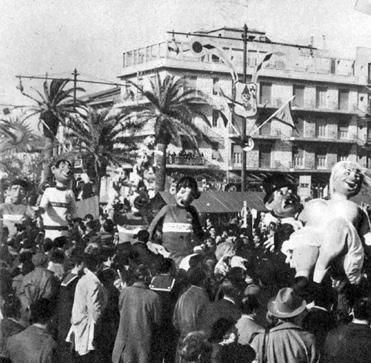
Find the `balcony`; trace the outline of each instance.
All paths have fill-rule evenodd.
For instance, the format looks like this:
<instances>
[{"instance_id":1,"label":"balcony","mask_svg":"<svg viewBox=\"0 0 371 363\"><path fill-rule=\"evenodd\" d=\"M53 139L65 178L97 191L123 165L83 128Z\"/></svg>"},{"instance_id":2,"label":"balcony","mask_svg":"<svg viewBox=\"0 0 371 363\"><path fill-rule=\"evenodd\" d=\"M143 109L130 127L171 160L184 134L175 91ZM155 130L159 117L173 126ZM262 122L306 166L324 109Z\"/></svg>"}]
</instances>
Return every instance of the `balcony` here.
<instances>
[{"instance_id":1,"label":"balcony","mask_svg":"<svg viewBox=\"0 0 371 363\"><path fill-rule=\"evenodd\" d=\"M206 159L202 156L196 155L181 155L173 153L174 154L168 154L167 157L167 167L174 168L179 167L179 166L187 168L188 167L205 167L207 162L206 163Z\"/></svg>"},{"instance_id":2,"label":"balcony","mask_svg":"<svg viewBox=\"0 0 371 363\"><path fill-rule=\"evenodd\" d=\"M342 78L345 82L350 78L349 82L353 81L354 74L353 59L330 58L316 55L312 56L308 54L292 53L293 47L282 45L282 52L287 54L287 57L282 57L278 59L273 59L265 65L263 72L267 74L279 72L286 75L286 77L290 76L290 72L306 74L312 78L316 75L328 77L330 79L334 77ZM185 38L179 37L180 40L162 42L139 48L123 53L123 67L124 69L160 60L168 60L185 63L214 64L223 66L225 71L227 67L222 62L220 58L210 54L196 55L190 51L190 40ZM224 46L226 56L233 62L236 69L242 69L242 61L241 50L233 50L237 47L242 47L242 42L236 40L236 44L231 44L229 50ZM252 73L259 59L248 57L248 73ZM218 45L219 41L204 39ZM254 46L252 42L250 46Z\"/></svg>"}]
</instances>

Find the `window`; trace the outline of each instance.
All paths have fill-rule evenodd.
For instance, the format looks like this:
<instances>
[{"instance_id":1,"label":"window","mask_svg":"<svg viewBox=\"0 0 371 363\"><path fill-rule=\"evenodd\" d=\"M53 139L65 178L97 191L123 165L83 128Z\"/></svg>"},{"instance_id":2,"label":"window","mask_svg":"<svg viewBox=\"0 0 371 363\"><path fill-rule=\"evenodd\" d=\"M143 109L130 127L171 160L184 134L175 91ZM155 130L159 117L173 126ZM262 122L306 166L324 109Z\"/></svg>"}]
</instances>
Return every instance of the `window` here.
<instances>
[{"instance_id":1,"label":"window","mask_svg":"<svg viewBox=\"0 0 371 363\"><path fill-rule=\"evenodd\" d=\"M319 137L327 137L327 126L326 122L322 120L318 120L316 124L316 136Z\"/></svg>"},{"instance_id":2,"label":"window","mask_svg":"<svg viewBox=\"0 0 371 363\"><path fill-rule=\"evenodd\" d=\"M213 110L212 113L212 127L218 127L219 111L217 110Z\"/></svg>"},{"instance_id":3,"label":"window","mask_svg":"<svg viewBox=\"0 0 371 363\"><path fill-rule=\"evenodd\" d=\"M336 72L336 59L334 59L332 58L330 62L330 72L331 74L335 74Z\"/></svg>"},{"instance_id":4,"label":"window","mask_svg":"<svg viewBox=\"0 0 371 363\"><path fill-rule=\"evenodd\" d=\"M219 83L220 79L218 78L213 78L213 89L212 94L215 95L219 95L220 93L220 85Z\"/></svg>"},{"instance_id":5,"label":"window","mask_svg":"<svg viewBox=\"0 0 371 363\"><path fill-rule=\"evenodd\" d=\"M348 159L349 154L341 150L340 150L338 154L337 159L338 163L340 161L347 161Z\"/></svg>"},{"instance_id":6,"label":"window","mask_svg":"<svg viewBox=\"0 0 371 363\"><path fill-rule=\"evenodd\" d=\"M321 87L317 87L316 92L316 108L326 108L327 106L327 88Z\"/></svg>"},{"instance_id":7,"label":"window","mask_svg":"<svg viewBox=\"0 0 371 363\"><path fill-rule=\"evenodd\" d=\"M315 156L316 166L319 170L320 169L326 168L327 163L326 161L327 157L327 153L326 150L323 149L318 151Z\"/></svg>"},{"instance_id":8,"label":"window","mask_svg":"<svg viewBox=\"0 0 371 363\"><path fill-rule=\"evenodd\" d=\"M371 63L368 63L368 84L371 84Z\"/></svg>"},{"instance_id":9,"label":"window","mask_svg":"<svg viewBox=\"0 0 371 363\"><path fill-rule=\"evenodd\" d=\"M241 152L234 152L233 155L233 163L236 164L241 164Z\"/></svg>"},{"instance_id":10,"label":"window","mask_svg":"<svg viewBox=\"0 0 371 363\"><path fill-rule=\"evenodd\" d=\"M183 83L184 90L195 89L197 88L197 76L186 76L184 79L184 85Z\"/></svg>"},{"instance_id":11,"label":"window","mask_svg":"<svg viewBox=\"0 0 371 363\"><path fill-rule=\"evenodd\" d=\"M339 90L338 99L338 106L339 110L342 110L347 111L349 107L349 91L347 90Z\"/></svg>"},{"instance_id":12,"label":"window","mask_svg":"<svg viewBox=\"0 0 371 363\"><path fill-rule=\"evenodd\" d=\"M295 95L295 98L293 102L294 104L294 106L300 107L304 107L304 86L298 85L294 85L293 88L293 95Z\"/></svg>"},{"instance_id":13,"label":"window","mask_svg":"<svg viewBox=\"0 0 371 363\"><path fill-rule=\"evenodd\" d=\"M212 53L211 59L213 63L219 63L221 62L220 59L217 55L213 54Z\"/></svg>"},{"instance_id":14,"label":"window","mask_svg":"<svg viewBox=\"0 0 371 363\"><path fill-rule=\"evenodd\" d=\"M367 154L366 159L366 166L367 168L371 168L371 154Z\"/></svg>"},{"instance_id":15,"label":"window","mask_svg":"<svg viewBox=\"0 0 371 363\"><path fill-rule=\"evenodd\" d=\"M261 83L260 86L260 103L263 104L271 104L271 98L272 84L266 83Z\"/></svg>"},{"instance_id":16,"label":"window","mask_svg":"<svg viewBox=\"0 0 371 363\"><path fill-rule=\"evenodd\" d=\"M270 168L271 166L271 145L269 144L261 144L259 150L259 167L264 168Z\"/></svg>"},{"instance_id":17,"label":"window","mask_svg":"<svg viewBox=\"0 0 371 363\"><path fill-rule=\"evenodd\" d=\"M304 165L304 150L301 148L297 147L293 147L293 162L294 168L303 167Z\"/></svg>"},{"instance_id":18,"label":"window","mask_svg":"<svg viewBox=\"0 0 371 363\"><path fill-rule=\"evenodd\" d=\"M271 121L267 121L269 122L266 122L263 126L259 128L259 135L268 136L272 135L271 134Z\"/></svg>"},{"instance_id":19,"label":"window","mask_svg":"<svg viewBox=\"0 0 371 363\"><path fill-rule=\"evenodd\" d=\"M349 126L349 122L345 121L341 121L338 126L338 135L339 139L348 139Z\"/></svg>"},{"instance_id":20,"label":"window","mask_svg":"<svg viewBox=\"0 0 371 363\"><path fill-rule=\"evenodd\" d=\"M257 64L257 56L258 54L256 50L248 50L248 53L247 62L250 67L255 67Z\"/></svg>"}]
</instances>

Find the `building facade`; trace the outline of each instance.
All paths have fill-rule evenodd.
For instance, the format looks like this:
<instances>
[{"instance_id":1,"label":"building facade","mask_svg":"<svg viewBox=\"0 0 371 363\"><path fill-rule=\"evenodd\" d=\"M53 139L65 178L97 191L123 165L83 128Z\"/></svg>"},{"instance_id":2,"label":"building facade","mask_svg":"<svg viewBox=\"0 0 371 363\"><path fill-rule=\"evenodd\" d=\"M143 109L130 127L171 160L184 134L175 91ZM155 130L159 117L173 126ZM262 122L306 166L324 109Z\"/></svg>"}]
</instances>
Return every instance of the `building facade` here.
<instances>
[{"instance_id":1,"label":"building facade","mask_svg":"<svg viewBox=\"0 0 371 363\"><path fill-rule=\"evenodd\" d=\"M262 178L269 173L285 172L291 179L312 191L312 196L321 196L323 189L327 183L332 166L339 160L353 160L367 168L371 167L371 156L370 105L367 85L371 84L371 49L357 48L356 59L344 59L336 57L330 50L294 44L277 43L271 40L262 32L249 30L247 37L247 76L249 82L257 66L268 52L275 54L263 65L258 78L258 113L256 119L246 119L246 133L254 138L254 148L247 152L246 170L248 187L253 190L260 186ZM119 77L122 83L129 80L149 89L151 80L158 75L162 78L169 74L184 78L184 88L194 87L212 96L218 96L221 89L226 96L232 97L232 81L229 67L223 59L211 52L194 53L192 46L196 42L217 47L233 65L241 79L243 71L243 52L242 29L222 28L214 30L184 34L173 32L167 41L124 52L122 72ZM201 145L199 155L193 155L190 150L169 149L167 170L171 173L194 174L200 179L209 177L210 182L240 182L242 152L239 133L244 119L227 114L232 123L225 125L218 110L209 105L197 105L208 116L211 127L202 126L201 120L194 119L215 142L211 145ZM135 109L144 107L147 101L137 90L129 85L121 87L120 97L115 97L120 105ZM294 94L291 111L296 130L276 119L271 120L256 131L257 127ZM142 135L151 134L151 125L147 125Z\"/></svg>"}]
</instances>

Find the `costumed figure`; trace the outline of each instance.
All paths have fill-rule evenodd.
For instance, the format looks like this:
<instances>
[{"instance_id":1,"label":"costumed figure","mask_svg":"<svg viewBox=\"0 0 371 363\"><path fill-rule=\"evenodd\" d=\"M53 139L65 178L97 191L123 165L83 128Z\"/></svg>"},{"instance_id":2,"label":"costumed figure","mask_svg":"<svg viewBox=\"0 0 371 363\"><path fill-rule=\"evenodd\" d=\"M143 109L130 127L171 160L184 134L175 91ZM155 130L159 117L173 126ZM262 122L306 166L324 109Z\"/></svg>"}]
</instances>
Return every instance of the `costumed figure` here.
<instances>
[{"instance_id":1,"label":"costumed figure","mask_svg":"<svg viewBox=\"0 0 371 363\"><path fill-rule=\"evenodd\" d=\"M39 207L42 213L43 223L43 227L45 231L45 238L49 238L53 240L58 237L63 236L68 236L68 222L73 218L77 217L75 197L73 192L69 187L70 181L73 175L72 169L72 165L69 160L61 159L51 166L51 170L55 179L55 186L46 188L42 196Z\"/></svg>"},{"instance_id":2,"label":"costumed figure","mask_svg":"<svg viewBox=\"0 0 371 363\"><path fill-rule=\"evenodd\" d=\"M119 234L119 238L120 242L134 242L135 236L139 231L147 228L149 224L149 220L151 219L150 212L149 204L150 202L147 190L143 180L141 180L132 195L127 198L130 203L130 210L125 213L118 211L114 214L114 223L117 224Z\"/></svg>"},{"instance_id":3,"label":"costumed figure","mask_svg":"<svg viewBox=\"0 0 371 363\"><path fill-rule=\"evenodd\" d=\"M296 270L296 276L311 279L316 283L321 283L327 274L337 280L347 281L354 286L360 283L365 254L364 245L369 245L370 235L370 223L367 215L364 210L350 199L359 193L364 182L365 176L361 168L356 162L342 161L333 166L329 184L330 200L315 199L305 204L304 209L299 217L305 224L304 228L292 234L289 240L283 244L282 250L288 257L290 263Z\"/></svg>"},{"instance_id":4,"label":"costumed figure","mask_svg":"<svg viewBox=\"0 0 371 363\"><path fill-rule=\"evenodd\" d=\"M19 179L15 179L10 185L7 192L5 203L0 204L0 218L2 218L2 222L3 226L8 228L9 232L9 238L11 239L16 234L17 230L16 225L20 224L24 225L29 224L30 221L35 218L35 212L31 206L24 204L24 199L29 188L29 185L27 181Z\"/></svg>"},{"instance_id":5,"label":"costumed figure","mask_svg":"<svg viewBox=\"0 0 371 363\"><path fill-rule=\"evenodd\" d=\"M192 253L195 246L199 244L203 234L202 228L199 219L197 210L191 204L194 199L198 199L200 195L196 181L191 177L186 176L179 180L176 187L175 204L165 206L160 210L151 223L148 230L150 234L150 240L154 240L156 232L160 232L163 247L170 253L170 257L173 258L178 265L184 257Z\"/></svg>"},{"instance_id":6,"label":"costumed figure","mask_svg":"<svg viewBox=\"0 0 371 363\"><path fill-rule=\"evenodd\" d=\"M274 290L278 287L284 287L289 285L293 279L293 272L285 262L285 256L280 252L282 243L288 239L293 232L302 228L303 224L298 220L298 216L302 208L302 206L296 192L296 186L287 179L284 174L278 173L270 176L263 180L263 187L266 194L263 200L266 208L269 210L264 219L277 226L274 233L264 243L266 251L262 257L259 266L259 270L263 280Z\"/></svg>"}]
</instances>

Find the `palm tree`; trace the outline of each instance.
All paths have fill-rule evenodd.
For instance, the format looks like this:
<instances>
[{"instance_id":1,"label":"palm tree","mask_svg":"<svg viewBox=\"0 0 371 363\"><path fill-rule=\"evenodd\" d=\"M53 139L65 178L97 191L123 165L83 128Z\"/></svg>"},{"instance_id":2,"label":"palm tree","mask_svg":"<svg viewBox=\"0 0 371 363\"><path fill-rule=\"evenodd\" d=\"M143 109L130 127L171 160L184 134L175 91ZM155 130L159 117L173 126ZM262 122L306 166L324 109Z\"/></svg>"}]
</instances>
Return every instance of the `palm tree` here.
<instances>
[{"instance_id":1,"label":"palm tree","mask_svg":"<svg viewBox=\"0 0 371 363\"><path fill-rule=\"evenodd\" d=\"M67 126L66 135L73 143L74 149L74 153L81 156L86 162L89 176L95 180L95 185L99 194L101 178L106 175L107 166L112 165L119 165L124 162L132 162L129 152L135 149L135 144L132 137L133 132L137 130L143 125L143 121L139 118L133 117L133 114L114 113L112 109L106 109L98 111L88 107L86 114L71 120ZM125 147L119 149L114 146L118 143Z\"/></svg>"},{"instance_id":2,"label":"palm tree","mask_svg":"<svg viewBox=\"0 0 371 363\"><path fill-rule=\"evenodd\" d=\"M208 103L209 98L200 91L192 88L184 91L184 77L176 79L172 75L167 75L162 81L157 74L156 80L151 82L151 91L145 91L141 88L137 86L138 90L150 101L150 108L139 112L140 117L148 121L154 119L154 128L156 152L155 154L156 166L156 191L163 191L165 186L166 170L166 154L169 144L173 144L177 146L182 146L185 141L196 150L198 150L198 143L202 140L210 141L200 128L192 122L194 115L199 115L206 125L210 126L210 122L202 112L196 110L195 103Z\"/></svg>"},{"instance_id":3,"label":"palm tree","mask_svg":"<svg viewBox=\"0 0 371 363\"><path fill-rule=\"evenodd\" d=\"M9 153L13 154L18 153L22 153L41 152L43 148L44 143L41 137L34 132L30 126L23 118L23 114L19 116L11 116L7 119L0 119L0 154Z\"/></svg>"},{"instance_id":4,"label":"palm tree","mask_svg":"<svg viewBox=\"0 0 371 363\"><path fill-rule=\"evenodd\" d=\"M54 79L49 82L47 79L43 82L43 92L33 89L36 93L35 96L25 92L25 91L21 83L18 88L22 94L36 103L36 105L28 107L28 113L25 119L29 118L36 115L39 115L39 127L41 124L45 140L44 154L46 162L44 165L44 172L43 179L47 180L50 175L49 164L48 160L52 159L53 153L53 149L59 125L65 125L67 119L73 115L79 114L84 106L83 102L79 100L74 100L73 94L75 91L84 91L84 89L78 87L66 88L70 81L66 79Z\"/></svg>"}]
</instances>

